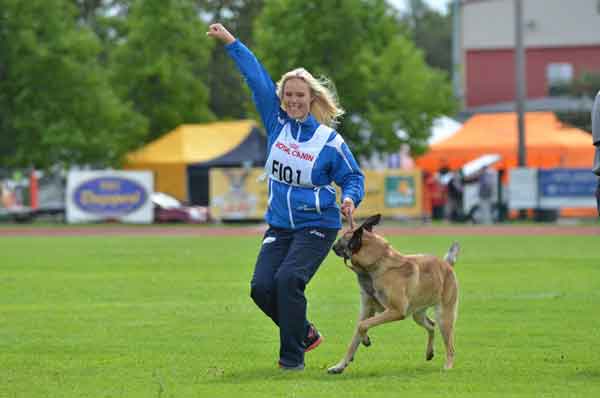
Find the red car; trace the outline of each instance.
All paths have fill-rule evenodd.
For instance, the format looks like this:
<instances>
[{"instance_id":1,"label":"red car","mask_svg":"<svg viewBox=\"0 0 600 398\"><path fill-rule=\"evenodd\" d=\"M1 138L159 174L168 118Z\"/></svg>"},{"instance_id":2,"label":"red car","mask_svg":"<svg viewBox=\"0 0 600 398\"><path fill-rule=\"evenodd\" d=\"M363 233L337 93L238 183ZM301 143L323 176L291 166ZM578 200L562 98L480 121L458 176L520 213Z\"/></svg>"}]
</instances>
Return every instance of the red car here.
<instances>
[{"instance_id":1,"label":"red car","mask_svg":"<svg viewBox=\"0 0 600 398\"><path fill-rule=\"evenodd\" d=\"M183 204L175 198L167 194L160 192L155 192L151 194L151 199L154 205L154 221L158 223L206 223L211 221L209 210L209 208L204 206L188 206Z\"/></svg>"}]
</instances>

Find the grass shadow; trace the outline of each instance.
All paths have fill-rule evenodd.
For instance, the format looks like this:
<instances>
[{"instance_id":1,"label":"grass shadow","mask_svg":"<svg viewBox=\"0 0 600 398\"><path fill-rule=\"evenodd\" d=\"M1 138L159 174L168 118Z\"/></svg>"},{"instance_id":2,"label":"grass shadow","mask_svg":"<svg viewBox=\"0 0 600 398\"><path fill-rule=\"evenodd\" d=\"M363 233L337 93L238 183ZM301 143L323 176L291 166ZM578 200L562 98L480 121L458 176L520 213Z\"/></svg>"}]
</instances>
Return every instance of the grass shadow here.
<instances>
[{"instance_id":1,"label":"grass shadow","mask_svg":"<svg viewBox=\"0 0 600 398\"><path fill-rule=\"evenodd\" d=\"M391 377L399 381L403 379L410 380L417 378L429 377L439 374L450 374L455 371L446 371L436 366L430 366L425 364L414 366L382 366L375 369L371 366L367 367L351 366L342 374L327 374L327 367L323 366L308 368L302 371L284 371L273 366L258 366L250 368L228 371L224 370L207 378L205 384L246 384L269 380L272 381L293 379L340 383L349 382L366 379L373 381L380 379L388 379Z\"/></svg>"}]
</instances>

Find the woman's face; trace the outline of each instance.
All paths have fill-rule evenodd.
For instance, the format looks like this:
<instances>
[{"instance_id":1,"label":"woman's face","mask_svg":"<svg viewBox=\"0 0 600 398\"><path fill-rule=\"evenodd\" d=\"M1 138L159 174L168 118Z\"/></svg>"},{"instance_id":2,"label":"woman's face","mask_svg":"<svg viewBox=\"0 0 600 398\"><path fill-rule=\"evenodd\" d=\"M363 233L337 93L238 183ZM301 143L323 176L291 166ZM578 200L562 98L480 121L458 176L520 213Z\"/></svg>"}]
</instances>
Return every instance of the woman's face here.
<instances>
[{"instance_id":1,"label":"woman's face","mask_svg":"<svg viewBox=\"0 0 600 398\"><path fill-rule=\"evenodd\" d=\"M283 96L282 100L284 109L290 118L302 120L307 116L310 111L310 106L312 99L311 91L309 86L302 78L290 78L284 83Z\"/></svg>"}]
</instances>

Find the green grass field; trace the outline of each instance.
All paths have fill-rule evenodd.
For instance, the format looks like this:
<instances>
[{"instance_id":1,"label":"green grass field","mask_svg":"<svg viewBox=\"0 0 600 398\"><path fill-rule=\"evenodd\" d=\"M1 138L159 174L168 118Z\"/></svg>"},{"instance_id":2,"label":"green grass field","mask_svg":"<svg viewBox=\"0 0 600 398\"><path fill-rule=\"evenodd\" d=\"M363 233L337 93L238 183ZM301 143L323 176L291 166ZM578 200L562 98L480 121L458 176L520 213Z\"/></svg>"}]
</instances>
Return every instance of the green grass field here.
<instances>
[{"instance_id":1,"label":"green grass field","mask_svg":"<svg viewBox=\"0 0 600 398\"><path fill-rule=\"evenodd\" d=\"M454 238L464 247L456 267L461 288L459 314L456 329L456 369L442 371L444 348L436 331L436 357L430 362L425 361L426 332L410 320L384 325L369 332L374 345L359 348L356 359L343 375L327 375L326 368L341 359L353 330L358 311L358 288L353 274L344 267L342 261L331 254L307 289L310 318L325 336L325 343L307 355L305 372L283 372L277 369L278 331L256 308L249 297L249 282L261 237L4 237L0 238L0 397L43 397L309 397L591 397L600 395L600 253L597 236L558 236L522 237L472 236L388 237L401 252L427 252L442 255Z\"/></svg>"}]
</instances>

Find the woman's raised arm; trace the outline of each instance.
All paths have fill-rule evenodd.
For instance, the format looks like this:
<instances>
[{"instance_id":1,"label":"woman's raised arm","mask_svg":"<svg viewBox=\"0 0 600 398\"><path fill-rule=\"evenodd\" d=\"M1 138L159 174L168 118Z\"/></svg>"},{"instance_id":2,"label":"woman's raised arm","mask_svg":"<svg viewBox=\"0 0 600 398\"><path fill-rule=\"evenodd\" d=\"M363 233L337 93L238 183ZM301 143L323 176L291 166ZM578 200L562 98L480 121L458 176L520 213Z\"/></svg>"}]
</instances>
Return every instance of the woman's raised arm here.
<instances>
[{"instance_id":1,"label":"woman's raised arm","mask_svg":"<svg viewBox=\"0 0 600 398\"><path fill-rule=\"evenodd\" d=\"M276 87L268 73L252 52L238 40L220 23L210 24L207 35L223 42L228 53L243 76L252 93L253 100L262 119L268 134L276 130L278 121L278 114L280 107L280 102L276 92Z\"/></svg>"}]
</instances>

